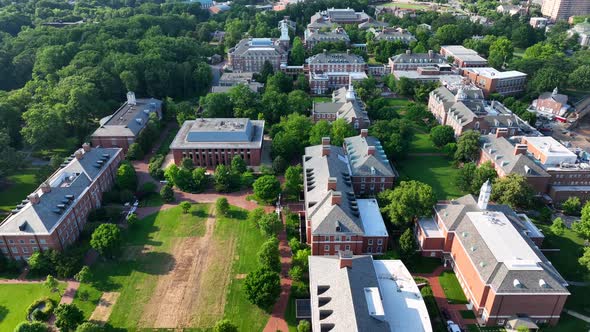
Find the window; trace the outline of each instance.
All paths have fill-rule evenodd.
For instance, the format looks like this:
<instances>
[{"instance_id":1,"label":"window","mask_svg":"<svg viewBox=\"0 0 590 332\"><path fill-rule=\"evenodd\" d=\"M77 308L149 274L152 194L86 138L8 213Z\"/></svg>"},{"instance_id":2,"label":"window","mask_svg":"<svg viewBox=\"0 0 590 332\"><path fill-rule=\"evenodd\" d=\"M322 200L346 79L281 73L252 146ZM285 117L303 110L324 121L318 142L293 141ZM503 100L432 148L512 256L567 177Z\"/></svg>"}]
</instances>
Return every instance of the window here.
<instances>
[{"instance_id":1,"label":"window","mask_svg":"<svg viewBox=\"0 0 590 332\"><path fill-rule=\"evenodd\" d=\"M383 243L383 239L378 239L377 242L378 245L382 245Z\"/></svg>"},{"instance_id":2,"label":"window","mask_svg":"<svg viewBox=\"0 0 590 332\"><path fill-rule=\"evenodd\" d=\"M430 255L430 257L435 257L436 255L436 253L435 252L431 252Z\"/></svg>"},{"instance_id":3,"label":"window","mask_svg":"<svg viewBox=\"0 0 590 332\"><path fill-rule=\"evenodd\" d=\"M0 244L4 244L4 241L2 240L0 240Z\"/></svg>"},{"instance_id":4,"label":"window","mask_svg":"<svg viewBox=\"0 0 590 332\"><path fill-rule=\"evenodd\" d=\"M350 245L346 245L345 248L346 251L349 251L350 249Z\"/></svg>"},{"instance_id":5,"label":"window","mask_svg":"<svg viewBox=\"0 0 590 332\"><path fill-rule=\"evenodd\" d=\"M330 237L329 236L325 236L324 241L330 241Z\"/></svg>"},{"instance_id":6,"label":"window","mask_svg":"<svg viewBox=\"0 0 590 332\"><path fill-rule=\"evenodd\" d=\"M340 251L340 245L336 245L335 244L334 249L336 252Z\"/></svg>"},{"instance_id":7,"label":"window","mask_svg":"<svg viewBox=\"0 0 590 332\"><path fill-rule=\"evenodd\" d=\"M329 245L325 245L324 250L325 251L329 251L330 250L330 246Z\"/></svg>"},{"instance_id":8,"label":"window","mask_svg":"<svg viewBox=\"0 0 590 332\"><path fill-rule=\"evenodd\" d=\"M27 247L23 247L22 249L23 253L28 253L29 251Z\"/></svg>"},{"instance_id":9,"label":"window","mask_svg":"<svg viewBox=\"0 0 590 332\"><path fill-rule=\"evenodd\" d=\"M12 240L8 240L9 245L10 244L14 244L14 241Z\"/></svg>"},{"instance_id":10,"label":"window","mask_svg":"<svg viewBox=\"0 0 590 332\"><path fill-rule=\"evenodd\" d=\"M382 246L378 246L377 248L377 252L380 253L382 252Z\"/></svg>"},{"instance_id":11,"label":"window","mask_svg":"<svg viewBox=\"0 0 590 332\"><path fill-rule=\"evenodd\" d=\"M346 236L346 241L351 241L351 237L350 236Z\"/></svg>"},{"instance_id":12,"label":"window","mask_svg":"<svg viewBox=\"0 0 590 332\"><path fill-rule=\"evenodd\" d=\"M501 326L504 325L505 321L505 319L498 319L497 324Z\"/></svg>"},{"instance_id":13,"label":"window","mask_svg":"<svg viewBox=\"0 0 590 332\"><path fill-rule=\"evenodd\" d=\"M33 251L36 252L39 250L38 247L33 247Z\"/></svg>"},{"instance_id":14,"label":"window","mask_svg":"<svg viewBox=\"0 0 590 332\"><path fill-rule=\"evenodd\" d=\"M12 253L17 254L18 253L18 249L15 247L11 247L11 249Z\"/></svg>"},{"instance_id":15,"label":"window","mask_svg":"<svg viewBox=\"0 0 590 332\"><path fill-rule=\"evenodd\" d=\"M381 177L381 182L384 183L385 182L385 178L383 177Z\"/></svg>"},{"instance_id":16,"label":"window","mask_svg":"<svg viewBox=\"0 0 590 332\"><path fill-rule=\"evenodd\" d=\"M372 245L373 243L373 239L369 239L368 241L368 245Z\"/></svg>"},{"instance_id":17,"label":"window","mask_svg":"<svg viewBox=\"0 0 590 332\"><path fill-rule=\"evenodd\" d=\"M372 248L370 245L368 248L367 246L367 251L368 253L372 253Z\"/></svg>"},{"instance_id":18,"label":"window","mask_svg":"<svg viewBox=\"0 0 590 332\"><path fill-rule=\"evenodd\" d=\"M19 240L20 245L21 244L25 244L25 241L21 239L22 240Z\"/></svg>"},{"instance_id":19,"label":"window","mask_svg":"<svg viewBox=\"0 0 590 332\"><path fill-rule=\"evenodd\" d=\"M36 244L36 241L34 239L30 239L30 244Z\"/></svg>"}]
</instances>

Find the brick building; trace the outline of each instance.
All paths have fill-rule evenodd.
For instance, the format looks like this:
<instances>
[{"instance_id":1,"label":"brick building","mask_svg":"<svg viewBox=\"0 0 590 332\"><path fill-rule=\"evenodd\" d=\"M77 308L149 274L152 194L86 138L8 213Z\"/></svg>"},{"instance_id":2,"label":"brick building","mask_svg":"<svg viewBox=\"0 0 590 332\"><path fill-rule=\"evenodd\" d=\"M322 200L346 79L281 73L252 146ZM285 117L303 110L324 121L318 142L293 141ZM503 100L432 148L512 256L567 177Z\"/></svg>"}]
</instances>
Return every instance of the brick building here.
<instances>
[{"instance_id":1,"label":"brick building","mask_svg":"<svg viewBox=\"0 0 590 332\"><path fill-rule=\"evenodd\" d=\"M355 12L355 10L350 8L343 9L337 8L330 8L316 13L310 18L310 22L307 27L319 29L331 28L335 26L342 26L348 24L358 25L373 19L365 12Z\"/></svg>"},{"instance_id":2,"label":"brick building","mask_svg":"<svg viewBox=\"0 0 590 332\"><path fill-rule=\"evenodd\" d=\"M501 72L491 67L483 67L471 68L464 68L462 74L463 76L468 78L478 87L482 89L486 97L493 93L498 93L504 96L515 95L525 91L527 74L517 71L511 71Z\"/></svg>"},{"instance_id":3,"label":"brick building","mask_svg":"<svg viewBox=\"0 0 590 332\"><path fill-rule=\"evenodd\" d=\"M264 38L250 38L243 39L234 47L228 50L228 67L237 72L260 72L265 62L269 62L275 71L280 70L281 64L287 65L288 55L288 47L290 46L280 39Z\"/></svg>"},{"instance_id":4,"label":"brick building","mask_svg":"<svg viewBox=\"0 0 590 332\"><path fill-rule=\"evenodd\" d=\"M357 199L352 184L348 158L341 147L331 146L329 138L322 138L322 145L307 147L303 159L304 185L304 210L300 212L305 218L306 239L311 248L312 255L334 255L343 250L351 251L355 254L383 254L387 249L388 235L376 199Z\"/></svg>"},{"instance_id":5,"label":"brick building","mask_svg":"<svg viewBox=\"0 0 590 332\"><path fill-rule=\"evenodd\" d=\"M250 120L246 118L202 118L197 120L185 121L175 138L170 146L176 164L180 165L184 158L192 158L194 166L214 168L219 164L230 165L233 157L238 155L250 166L260 166L264 131L264 120Z\"/></svg>"},{"instance_id":6,"label":"brick building","mask_svg":"<svg viewBox=\"0 0 590 332\"><path fill-rule=\"evenodd\" d=\"M368 129L362 129L359 136L348 137L344 141L344 151L348 158L350 166L351 180L354 192L360 195L374 195L387 189L392 189L398 174L389 161L379 140L372 136L368 136Z\"/></svg>"},{"instance_id":7,"label":"brick building","mask_svg":"<svg viewBox=\"0 0 590 332\"><path fill-rule=\"evenodd\" d=\"M135 141L147 124L149 119L150 114L155 113L160 120L162 116L162 101L153 98L145 99L136 99L134 92L127 92L127 101L113 114L100 120L100 126L91 136L91 142L93 146L98 146L108 148L114 148L121 147L125 153L129 146Z\"/></svg>"},{"instance_id":8,"label":"brick building","mask_svg":"<svg viewBox=\"0 0 590 332\"><path fill-rule=\"evenodd\" d=\"M525 133L530 133L536 131L532 127L513 113L498 101L485 101L482 90L472 85L466 85L462 84L457 86L445 86L437 88L430 93L428 105L429 110L441 125L447 125L453 128L457 137L467 130L476 130L483 134L491 133L495 132L497 128L503 128L507 129L510 136Z\"/></svg>"},{"instance_id":9,"label":"brick building","mask_svg":"<svg viewBox=\"0 0 590 332\"><path fill-rule=\"evenodd\" d=\"M373 33L374 37L374 40L378 42L383 40L384 41L399 41L405 44L409 44L417 39L406 29L399 27L379 27L377 28L370 28L369 32Z\"/></svg>"},{"instance_id":10,"label":"brick building","mask_svg":"<svg viewBox=\"0 0 590 332\"><path fill-rule=\"evenodd\" d=\"M361 56L354 54L349 51L345 53L329 53L325 51L315 55L307 59L304 69L308 74L310 87L311 92L315 94L324 94L332 90L338 89L347 86L351 80L356 81L360 81L367 78L366 72L367 70L367 64Z\"/></svg>"},{"instance_id":11,"label":"brick building","mask_svg":"<svg viewBox=\"0 0 590 332\"><path fill-rule=\"evenodd\" d=\"M370 120L363 104L356 96L353 85L350 83L348 88L341 88L332 92L332 102L314 102L311 111L312 121L317 122L323 120L331 122L341 118L358 130L368 128L370 124Z\"/></svg>"},{"instance_id":12,"label":"brick building","mask_svg":"<svg viewBox=\"0 0 590 332\"><path fill-rule=\"evenodd\" d=\"M535 324L557 324L567 298L570 294L566 288L567 283L537 247L527 232L537 229L530 221L524 222L509 206L488 204L492 184L486 182L482 187L479 199L472 195L468 195L449 202L439 202L434 208L434 218L422 218L416 225L416 235L423 255L442 257L446 266L452 267L467 298L478 319L488 326L504 326L509 320L517 317Z\"/></svg>"},{"instance_id":13,"label":"brick building","mask_svg":"<svg viewBox=\"0 0 590 332\"><path fill-rule=\"evenodd\" d=\"M557 116L563 117L570 108L571 107L567 104L568 100L568 96L563 94L559 94L557 87L551 92L546 92L542 94L535 100L534 100L529 108L529 112L530 111L550 117Z\"/></svg>"},{"instance_id":14,"label":"brick building","mask_svg":"<svg viewBox=\"0 0 590 332\"><path fill-rule=\"evenodd\" d=\"M101 206L102 193L109 190L114 183L119 163L123 158L122 148L91 148L90 144L84 144L82 149L77 150L62 167L41 184L39 188L22 201L0 225L0 249L6 257L18 260L27 259L35 252L51 249L62 251L77 240L86 223L86 218L90 211Z\"/></svg>"},{"instance_id":15,"label":"brick building","mask_svg":"<svg viewBox=\"0 0 590 332\"><path fill-rule=\"evenodd\" d=\"M311 49L319 43L324 42L334 43L338 42L342 42L347 45L351 44L350 43L350 39L347 33L341 26L332 30L327 31L320 29L309 28L304 31L304 43L306 48Z\"/></svg>"},{"instance_id":16,"label":"brick building","mask_svg":"<svg viewBox=\"0 0 590 332\"><path fill-rule=\"evenodd\" d=\"M426 53L413 53L408 49L405 53L396 55L390 58L388 62L390 73L394 75L398 79L405 78L418 81L427 82L436 82L445 77L459 77L458 73L453 71L451 65L448 64L445 57L431 50Z\"/></svg>"},{"instance_id":17,"label":"brick building","mask_svg":"<svg viewBox=\"0 0 590 332\"><path fill-rule=\"evenodd\" d=\"M480 56L477 52L471 49L466 48L460 45L446 45L441 47L440 54L446 57L452 57L454 64L460 67L488 67L488 61L484 58Z\"/></svg>"},{"instance_id":18,"label":"brick building","mask_svg":"<svg viewBox=\"0 0 590 332\"><path fill-rule=\"evenodd\" d=\"M590 14L590 1L586 0L543 0L541 11L543 16L550 17L554 21L561 19L567 19L572 16L580 16Z\"/></svg>"}]
</instances>

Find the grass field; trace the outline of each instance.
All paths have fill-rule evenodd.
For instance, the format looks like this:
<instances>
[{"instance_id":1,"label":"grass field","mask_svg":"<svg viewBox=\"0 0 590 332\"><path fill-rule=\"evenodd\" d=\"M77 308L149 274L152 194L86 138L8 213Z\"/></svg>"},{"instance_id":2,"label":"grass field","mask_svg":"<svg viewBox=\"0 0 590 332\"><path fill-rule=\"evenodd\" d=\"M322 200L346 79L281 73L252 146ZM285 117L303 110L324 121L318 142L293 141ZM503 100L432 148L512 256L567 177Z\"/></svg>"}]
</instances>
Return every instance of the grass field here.
<instances>
[{"instance_id":1,"label":"grass field","mask_svg":"<svg viewBox=\"0 0 590 332\"><path fill-rule=\"evenodd\" d=\"M169 151L169 147L172 142L174 139L179 129L178 127L175 127L170 130L168 134L162 142L162 143L156 152L156 154L161 154L166 155Z\"/></svg>"},{"instance_id":2,"label":"grass field","mask_svg":"<svg viewBox=\"0 0 590 332\"><path fill-rule=\"evenodd\" d=\"M404 9L412 9L425 10L429 8L428 6L420 4L406 3L393 2L382 5L385 7L396 7Z\"/></svg>"},{"instance_id":3,"label":"grass field","mask_svg":"<svg viewBox=\"0 0 590 332\"><path fill-rule=\"evenodd\" d=\"M414 139L411 143L410 148L410 153L439 153L441 152L432 142L428 134L424 133L418 133L414 135Z\"/></svg>"},{"instance_id":4,"label":"grass field","mask_svg":"<svg viewBox=\"0 0 590 332\"><path fill-rule=\"evenodd\" d=\"M467 304L468 302L456 276L453 272L444 271L438 278L445 295L450 302L454 304Z\"/></svg>"},{"instance_id":5,"label":"grass field","mask_svg":"<svg viewBox=\"0 0 590 332\"><path fill-rule=\"evenodd\" d=\"M35 178L36 168L28 168L19 171L19 174L11 175L7 177L8 185L0 191L0 212L4 211L9 212L29 194L39 186Z\"/></svg>"},{"instance_id":6,"label":"grass field","mask_svg":"<svg viewBox=\"0 0 590 332\"><path fill-rule=\"evenodd\" d=\"M554 327L544 327L538 330L541 332L581 332L590 330L590 323L587 323L570 315L566 313L562 313L558 324Z\"/></svg>"},{"instance_id":7,"label":"grass field","mask_svg":"<svg viewBox=\"0 0 590 332\"><path fill-rule=\"evenodd\" d=\"M49 297L59 302L60 298L59 294L55 293L51 293L49 289L41 283L36 283L34 284L4 284L0 285L0 331L13 331L14 327L26 319L26 310L31 303L36 300L45 297ZM60 283L60 294L62 293L65 288L65 283Z\"/></svg>"},{"instance_id":8,"label":"grass field","mask_svg":"<svg viewBox=\"0 0 590 332\"><path fill-rule=\"evenodd\" d=\"M317 97L312 97L312 101L315 102L332 102L332 98L331 97L315 96Z\"/></svg>"},{"instance_id":9,"label":"grass field","mask_svg":"<svg viewBox=\"0 0 590 332\"><path fill-rule=\"evenodd\" d=\"M411 103L411 101L405 98L386 98L384 99L386 102L387 106L394 107L402 107L407 105Z\"/></svg>"},{"instance_id":10,"label":"grass field","mask_svg":"<svg viewBox=\"0 0 590 332\"><path fill-rule=\"evenodd\" d=\"M459 170L451 165L450 161L443 156L424 156L414 157L410 156L405 159L400 161L395 165L401 176L401 180L415 180L423 182L432 186L437 199L449 199L459 197L465 194L458 187L456 183Z\"/></svg>"}]
</instances>

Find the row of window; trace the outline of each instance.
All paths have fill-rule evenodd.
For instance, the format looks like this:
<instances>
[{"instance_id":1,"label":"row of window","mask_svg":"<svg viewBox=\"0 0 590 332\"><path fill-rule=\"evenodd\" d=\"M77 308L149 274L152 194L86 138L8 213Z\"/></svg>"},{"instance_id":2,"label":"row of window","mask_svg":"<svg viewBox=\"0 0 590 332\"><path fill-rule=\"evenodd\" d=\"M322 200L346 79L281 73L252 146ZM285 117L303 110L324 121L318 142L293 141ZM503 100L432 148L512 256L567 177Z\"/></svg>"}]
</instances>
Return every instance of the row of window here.
<instances>
[{"instance_id":1,"label":"row of window","mask_svg":"<svg viewBox=\"0 0 590 332\"><path fill-rule=\"evenodd\" d=\"M361 179L361 183L366 183L369 178L371 183L376 183L376 178L374 177L362 177ZM381 183L384 183L385 181L385 177L381 177L380 180Z\"/></svg>"},{"instance_id":2,"label":"row of window","mask_svg":"<svg viewBox=\"0 0 590 332\"><path fill-rule=\"evenodd\" d=\"M588 174L557 174L556 173L555 178L580 178L587 177L590 175Z\"/></svg>"},{"instance_id":3,"label":"row of window","mask_svg":"<svg viewBox=\"0 0 590 332\"><path fill-rule=\"evenodd\" d=\"M36 244L36 240L34 239L29 239L29 243L32 244ZM10 239L8 239L8 244L14 244L15 242L14 240ZM39 242L41 244L46 244L46 240L42 239L40 239ZM17 241L19 242L17 243L24 244L25 244L26 241L22 239ZM4 244L5 243L4 240L0 240L0 244Z\"/></svg>"},{"instance_id":4,"label":"row of window","mask_svg":"<svg viewBox=\"0 0 590 332\"><path fill-rule=\"evenodd\" d=\"M12 253L13 254L19 254L19 251L17 247L11 247L10 250ZM22 247L21 250L23 254L27 254L30 253L29 248L27 247ZM9 253L7 248L6 247L2 247L1 250L3 254L7 254ZM37 247L32 247L32 251L35 252L39 251L39 248ZM45 247L44 245L43 250L47 250L49 249L46 245Z\"/></svg>"}]
</instances>

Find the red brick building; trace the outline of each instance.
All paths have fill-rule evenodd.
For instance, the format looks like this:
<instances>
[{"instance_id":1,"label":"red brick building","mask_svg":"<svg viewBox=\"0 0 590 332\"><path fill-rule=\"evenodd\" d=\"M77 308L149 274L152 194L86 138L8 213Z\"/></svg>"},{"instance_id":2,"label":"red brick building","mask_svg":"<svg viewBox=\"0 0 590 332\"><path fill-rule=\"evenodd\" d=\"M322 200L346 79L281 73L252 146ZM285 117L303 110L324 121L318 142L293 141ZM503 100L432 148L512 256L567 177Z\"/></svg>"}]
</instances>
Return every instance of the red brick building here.
<instances>
[{"instance_id":1,"label":"red brick building","mask_svg":"<svg viewBox=\"0 0 590 332\"><path fill-rule=\"evenodd\" d=\"M147 124L149 119L150 114L155 113L160 120L162 116L162 101L153 98L145 99L136 99L134 92L127 92L127 101L113 114L100 120L100 126L91 136L91 142L93 146L99 146L105 148L122 148L125 154L130 145L135 141Z\"/></svg>"},{"instance_id":2,"label":"red brick building","mask_svg":"<svg viewBox=\"0 0 590 332\"><path fill-rule=\"evenodd\" d=\"M307 147L303 159L304 183L304 210L300 212L305 218L305 225L307 242L311 247L312 255L336 255L339 251L346 250L358 254L380 254L386 252L388 236L376 199L357 199L353 188L346 155L341 147L331 146L329 138L324 138L321 145Z\"/></svg>"},{"instance_id":3,"label":"red brick building","mask_svg":"<svg viewBox=\"0 0 590 332\"><path fill-rule=\"evenodd\" d=\"M536 246L533 240L540 233L528 219L522 219L507 206L487 204L491 190L491 184L485 183L478 199L471 194L449 202L439 202L434 208L434 218L422 219L416 224L416 235L423 255L443 257L446 266L452 267L467 298L479 321L488 326L503 326L511 319L516 317L528 320L536 324L557 324L567 298L570 294L566 288L567 283Z\"/></svg>"},{"instance_id":4,"label":"red brick building","mask_svg":"<svg viewBox=\"0 0 590 332\"><path fill-rule=\"evenodd\" d=\"M191 158L195 166L214 168L219 164L230 165L234 156L239 156L250 166L259 166L261 161L264 130L264 120L251 120L244 118L202 118L196 120L186 121L181 128L170 146L176 164L180 165L184 158Z\"/></svg>"},{"instance_id":5,"label":"red brick building","mask_svg":"<svg viewBox=\"0 0 590 332\"><path fill-rule=\"evenodd\" d=\"M542 94L535 100L534 100L528 110L547 116L565 116L570 107L567 103L568 101L568 96L563 94L559 94L557 87L551 92L546 92Z\"/></svg>"},{"instance_id":6,"label":"red brick building","mask_svg":"<svg viewBox=\"0 0 590 332\"><path fill-rule=\"evenodd\" d=\"M453 57L453 63L460 68L465 67L487 67L488 63L486 59L482 57L475 51L471 49L466 48L460 45L446 45L441 47L440 54L446 57Z\"/></svg>"},{"instance_id":7,"label":"red brick building","mask_svg":"<svg viewBox=\"0 0 590 332\"><path fill-rule=\"evenodd\" d=\"M359 136L349 137L344 140L344 150L347 156L349 162L351 174L351 180L354 192L360 195L374 195L387 189L392 189L398 174L389 161L379 140L372 136L368 136L368 129L362 129Z\"/></svg>"},{"instance_id":8,"label":"red brick building","mask_svg":"<svg viewBox=\"0 0 590 332\"><path fill-rule=\"evenodd\" d=\"M354 87L351 82L348 87L349 88L344 87L332 92L332 102L314 102L312 108L311 114L313 122L317 122L322 120L332 122L338 119L344 119L348 123L352 125L355 129L360 130L368 128L370 124L370 120L363 104L356 96L354 91Z\"/></svg>"},{"instance_id":9,"label":"red brick building","mask_svg":"<svg viewBox=\"0 0 590 332\"><path fill-rule=\"evenodd\" d=\"M326 50L307 59L303 70L308 73L309 77L310 90L314 94L324 94L332 90L338 89L347 86L351 81L359 81L366 78L367 64L361 56L353 54L349 51L345 53L329 53Z\"/></svg>"},{"instance_id":10,"label":"red brick building","mask_svg":"<svg viewBox=\"0 0 590 332\"><path fill-rule=\"evenodd\" d=\"M491 67L472 68L464 68L462 75L470 79L475 85L483 90L485 96L488 96L493 93L498 93L504 96L515 95L524 92L526 85L526 74L518 71L511 71L501 72Z\"/></svg>"},{"instance_id":11,"label":"red brick building","mask_svg":"<svg viewBox=\"0 0 590 332\"><path fill-rule=\"evenodd\" d=\"M61 251L77 240L86 222L86 217L90 211L101 206L102 193L109 190L113 185L119 163L123 157L121 148L91 148L89 144L85 144L82 149L77 150L68 162L51 176L44 183L17 206L12 212L0 225L0 249L5 256L17 260L29 258L32 253L51 249Z\"/></svg>"},{"instance_id":12,"label":"red brick building","mask_svg":"<svg viewBox=\"0 0 590 332\"><path fill-rule=\"evenodd\" d=\"M282 64L287 64L288 54L288 44L285 44L281 39L261 38L250 38L243 39L234 47L228 50L228 67L237 72L261 72L265 62L269 62L275 71L280 70Z\"/></svg>"}]
</instances>

